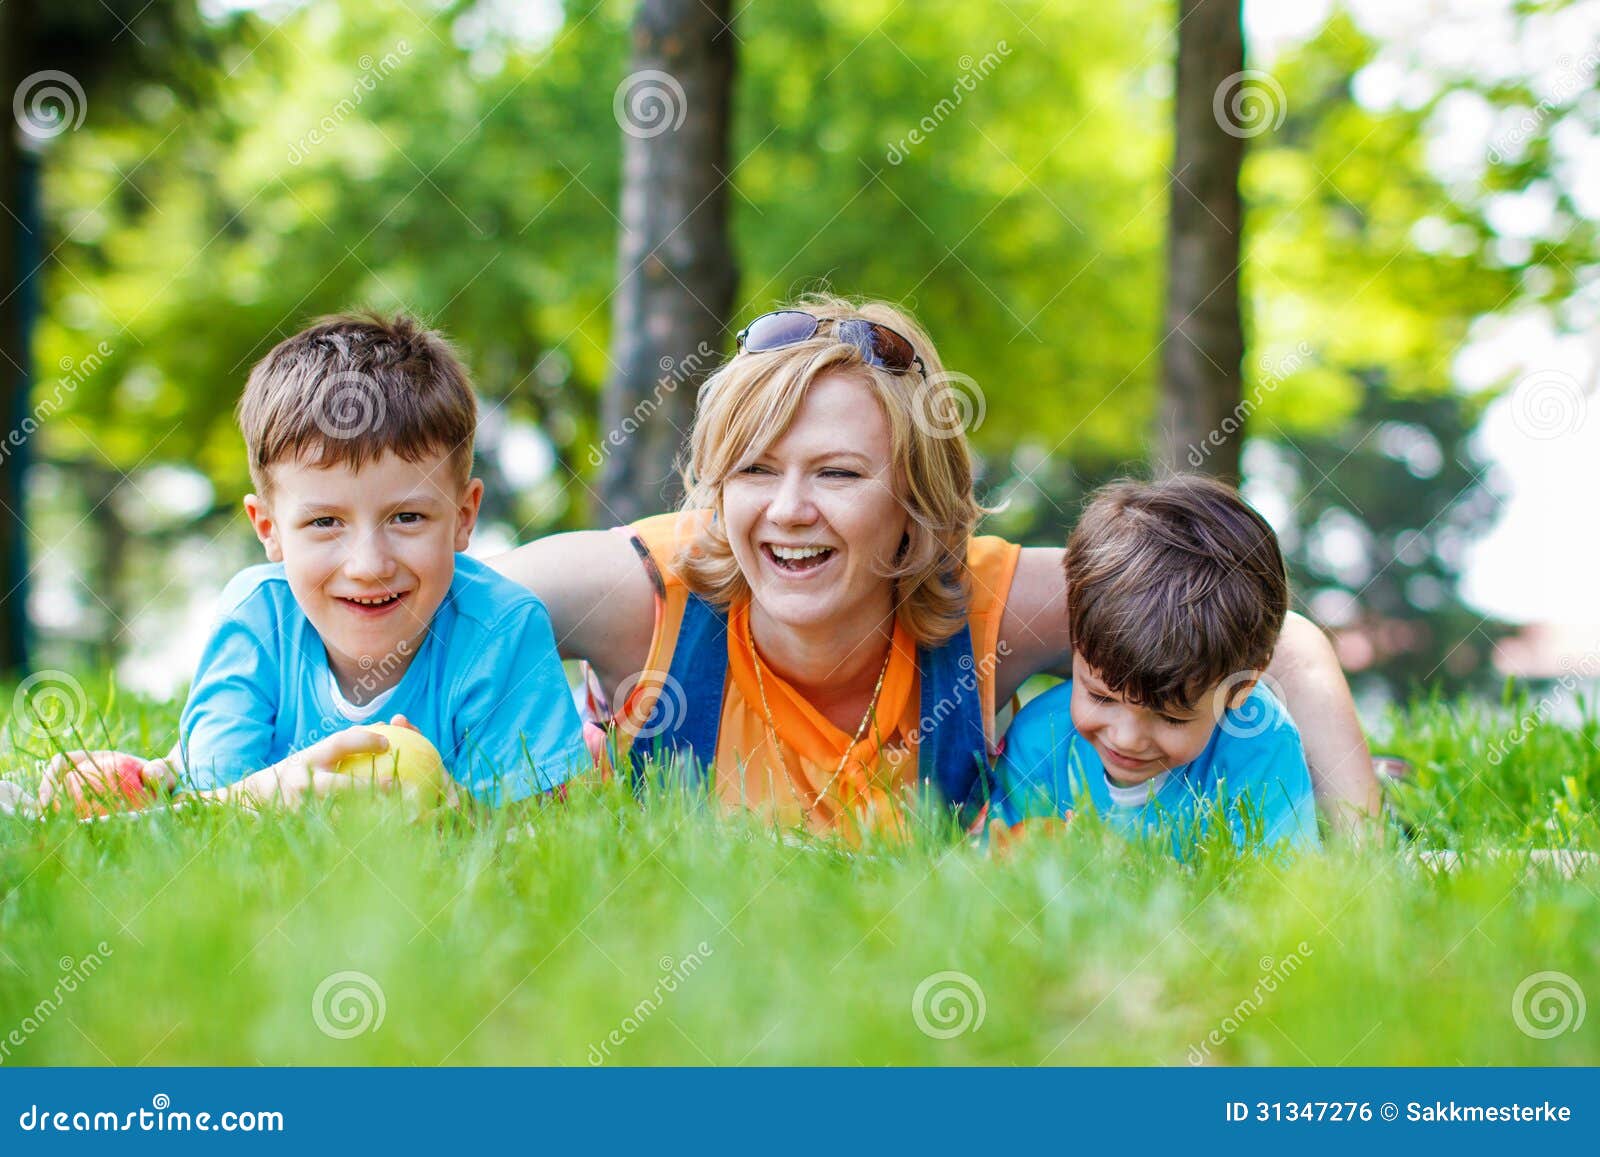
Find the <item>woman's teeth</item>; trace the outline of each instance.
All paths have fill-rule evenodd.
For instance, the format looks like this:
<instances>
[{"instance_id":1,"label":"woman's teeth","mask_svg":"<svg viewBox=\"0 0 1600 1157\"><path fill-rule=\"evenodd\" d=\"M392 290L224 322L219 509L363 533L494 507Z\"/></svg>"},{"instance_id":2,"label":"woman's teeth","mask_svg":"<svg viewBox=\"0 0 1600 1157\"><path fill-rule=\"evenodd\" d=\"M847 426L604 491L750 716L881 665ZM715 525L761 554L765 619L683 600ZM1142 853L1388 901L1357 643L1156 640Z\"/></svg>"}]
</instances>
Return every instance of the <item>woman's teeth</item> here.
<instances>
[{"instance_id":1,"label":"woman's teeth","mask_svg":"<svg viewBox=\"0 0 1600 1157\"><path fill-rule=\"evenodd\" d=\"M771 546L773 552L779 559L794 561L810 558L824 553L832 549L822 546L815 546L795 548L791 547Z\"/></svg>"},{"instance_id":2,"label":"woman's teeth","mask_svg":"<svg viewBox=\"0 0 1600 1157\"><path fill-rule=\"evenodd\" d=\"M821 565L832 555L834 548L823 546L790 547L767 544L765 548L777 566L787 570L808 570Z\"/></svg>"}]
</instances>

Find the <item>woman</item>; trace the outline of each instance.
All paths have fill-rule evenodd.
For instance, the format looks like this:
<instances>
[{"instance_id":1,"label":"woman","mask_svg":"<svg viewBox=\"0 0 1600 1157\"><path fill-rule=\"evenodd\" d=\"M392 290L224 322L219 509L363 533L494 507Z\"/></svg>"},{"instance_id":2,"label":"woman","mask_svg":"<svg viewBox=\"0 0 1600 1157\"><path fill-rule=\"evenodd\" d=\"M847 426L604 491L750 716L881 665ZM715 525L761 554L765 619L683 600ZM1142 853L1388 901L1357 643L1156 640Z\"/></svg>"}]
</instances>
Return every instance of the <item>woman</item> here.
<instances>
[{"instance_id":1,"label":"woman","mask_svg":"<svg viewBox=\"0 0 1600 1157\"><path fill-rule=\"evenodd\" d=\"M493 562L544 600L564 655L588 660L594 705L618 726L619 742L690 754L715 768L712 789L724 802L825 829L893 813L893 802L920 779L969 812L981 799L977 762L994 751L999 710L1034 673L1070 669L1062 549L1027 549L972 533L982 512L973 495L970 456L937 352L911 317L886 305L819 296L756 320L740 337L740 350L702 389L690 441L683 509L616 530L560 534L521 547ZM1322 812L1341 827L1377 810L1378 790L1347 686L1326 639L1306 620L1291 615L1271 670L1301 728Z\"/></svg>"}]
</instances>

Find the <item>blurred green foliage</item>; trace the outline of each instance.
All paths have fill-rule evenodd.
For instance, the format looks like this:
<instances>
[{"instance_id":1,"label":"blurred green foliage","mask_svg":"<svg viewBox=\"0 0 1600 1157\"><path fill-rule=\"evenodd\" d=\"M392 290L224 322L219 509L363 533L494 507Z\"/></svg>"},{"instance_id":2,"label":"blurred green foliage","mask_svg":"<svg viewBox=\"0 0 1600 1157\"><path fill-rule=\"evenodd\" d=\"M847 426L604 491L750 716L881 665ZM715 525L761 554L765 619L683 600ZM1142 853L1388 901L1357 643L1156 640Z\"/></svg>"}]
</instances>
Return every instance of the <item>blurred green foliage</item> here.
<instances>
[{"instance_id":1,"label":"blurred green foliage","mask_svg":"<svg viewBox=\"0 0 1600 1157\"><path fill-rule=\"evenodd\" d=\"M170 463L199 469L216 489L205 532L249 541L224 518L248 482L230 410L252 361L312 316L356 305L409 308L450 333L465 350L491 414L482 449L492 517L520 536L606 522L589 489L599 384L605 376L621 147L611 96L627 70L629 5L619 2L519 8L457 1L428 7L358 2L265 8L210 27L211 81L205 89L146 79L92 100L84 128L49 143L45 188L51 258L37 356L42 388L104 340L112 350L43 432L43 455L69 489L88 464L135 472ZM806 4L748 4L739 14L732 209L742 317L817 285L910 303L935 337L950 369L972 376L982 391L986 498L1011 503L994 527L1030 541L1059 541L1089 483L1143 460L1158 367L1173 10L1156 1L898 5L891 0L821 0ZM1450 187L1425 164L1425 128L1437 102L1373 111L1352 99L1351 83L1378 48L1337 8L1321 32L1269 65L1284 94L1282 125L1252 139L1243 178L1248 209L1244 267L1253 434L1283 442L1365 432L1371 388L1387 399L1427 399L1468 429L1481 403L1450 392L1450 361L1476 316L1569 292L1578 251L1594 252L1592 229L1507 263L1484 219L1488 185L1532 179L1548 152L1493 172L1483 190ZM553 468L528 482L529 443L496 437L500 419L538 424ZM1514 103L1526 94L1502 85L1483 98ZM104 504L90 488L81 509Z\"/></svg>"}]
</instances>

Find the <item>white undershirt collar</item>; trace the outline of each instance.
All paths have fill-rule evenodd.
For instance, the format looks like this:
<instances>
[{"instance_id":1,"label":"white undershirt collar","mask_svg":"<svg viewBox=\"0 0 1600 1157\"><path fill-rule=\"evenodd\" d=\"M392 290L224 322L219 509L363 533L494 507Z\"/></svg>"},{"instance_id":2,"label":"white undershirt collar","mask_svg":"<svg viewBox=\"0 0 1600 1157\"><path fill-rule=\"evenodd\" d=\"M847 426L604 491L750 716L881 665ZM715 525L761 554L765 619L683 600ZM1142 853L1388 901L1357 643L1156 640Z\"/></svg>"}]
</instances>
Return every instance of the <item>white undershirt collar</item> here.
<instances>
[{"instance_id":1,"label":"white undershirt collar","mask_svg":"<svg viewBox=\"0 0 1600 1157\"><path fill-rule=\"evenodd\" d=\"M1172 774L1170 769L1139 783L1131 785L1119 784L1103 771L1106 786L1113 804L1120 807L1141 807L1160 791Z\"/></svg>"},{"instance_id":2,"label":"white undershirt collar","mask_svg":"<svg viewBox=\"0 0 1600 1157\"><path fill-rule=\"evenodd\" d=\"M398 685L377 694L364 705L355 705L345 698L341 691L336 677L330 668L328 672L330 693L335 710L346 719L357 723L366 722L379 712L393 695Z\"/></svg>"}]
</instances>

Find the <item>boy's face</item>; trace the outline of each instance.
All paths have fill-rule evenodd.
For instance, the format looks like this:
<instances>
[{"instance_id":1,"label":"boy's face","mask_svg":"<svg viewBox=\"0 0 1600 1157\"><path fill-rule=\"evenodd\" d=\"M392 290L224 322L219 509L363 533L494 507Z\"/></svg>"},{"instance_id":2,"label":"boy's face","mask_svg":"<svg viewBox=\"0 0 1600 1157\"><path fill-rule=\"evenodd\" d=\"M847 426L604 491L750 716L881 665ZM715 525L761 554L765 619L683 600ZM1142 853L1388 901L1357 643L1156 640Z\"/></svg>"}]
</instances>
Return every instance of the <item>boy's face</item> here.
<instances>
[{"instance_id":1,"label":"boy's face","mask_svg":"<svg viewBox=\"0 0 1600 1157\"><path fill-rule=\"evenodd\" d=\"M445 454L430 455L414 463L389 452L357 471L342 463L319 468L299 461L270 466L270 495L247 495L244 506L271 562L282 562L294 597L320 636L339 681L347 691L360 679L363 691L374 694L397 682L415 651L453 579L455 553L466 548L478 514L484 485L476 478L461 487Z\"/></svg>"},{"instance_id":2,"label":"boy's face","mask_svg":"<svg viewBox=\"0 0 1600 1157\"><path fill-rule=\"evenodd\" d=\"M1205 749L1219 720L1211 711L1215 687L1198 697L1196 705L1181 709L1171 705L1159 711L1129 702L1110 689L1079 653L1074 652L1070 713L1075 730L1096 749L1110 778L1126 786L1141 783L1161 773L1192 762ZM1252 681L1238 685L1230 694L1229 708L1238 706L1254 686Z\"/></svg>"}]
</instances>

